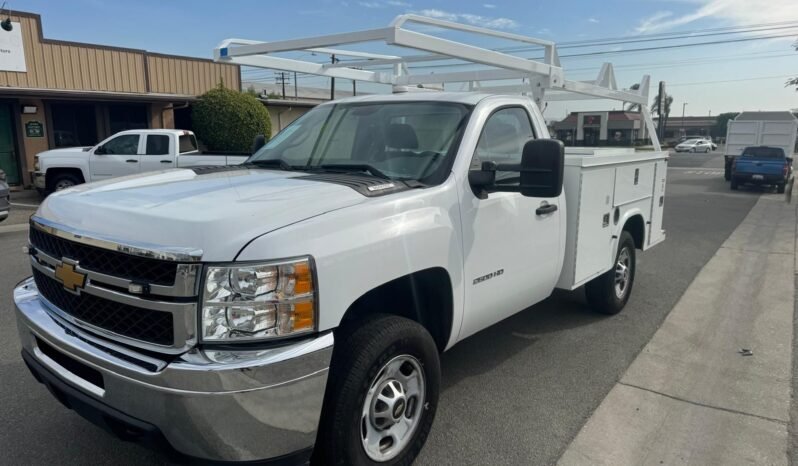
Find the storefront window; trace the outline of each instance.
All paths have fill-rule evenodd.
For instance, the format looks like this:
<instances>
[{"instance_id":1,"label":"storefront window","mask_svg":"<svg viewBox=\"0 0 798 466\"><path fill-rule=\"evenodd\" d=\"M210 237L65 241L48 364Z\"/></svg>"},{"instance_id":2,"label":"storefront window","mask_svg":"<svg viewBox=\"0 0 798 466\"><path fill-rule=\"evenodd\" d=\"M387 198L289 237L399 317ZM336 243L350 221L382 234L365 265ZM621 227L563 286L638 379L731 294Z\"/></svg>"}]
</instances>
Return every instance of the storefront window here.
<instances>
[{"instance_id":1,"label":"storefront window","mask_svg":"<svg viewBox=\"0 0 798 466\"><path fill-rule=\"evenodd\" d=\"M53 139L54 147L92 146L98 142L95 108L93 105L79 104L52 104L51 108Z\"/></svg>"},{"instance_id":2,"label":"storefront window","mask_svg":"<svg viewBox=\"0 0 798 466\"><path fill-rule=\"evenodd\" d=\"M149 127L148 122L147 107L144 105L110 105L109 110L110 130L112 134L125 130L138 129L146 129Z\"/></svg>"}]
</instances>

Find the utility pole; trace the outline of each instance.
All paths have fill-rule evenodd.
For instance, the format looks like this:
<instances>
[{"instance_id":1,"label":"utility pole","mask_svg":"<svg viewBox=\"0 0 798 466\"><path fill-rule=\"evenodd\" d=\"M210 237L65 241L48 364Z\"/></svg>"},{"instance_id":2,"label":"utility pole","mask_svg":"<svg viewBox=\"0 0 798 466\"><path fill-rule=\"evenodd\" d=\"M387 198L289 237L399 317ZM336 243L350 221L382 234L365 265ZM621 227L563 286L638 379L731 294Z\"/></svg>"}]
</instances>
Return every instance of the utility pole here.
<instances>
[{"instance_id":1,"label":"utility pole","mask_svg":"<svg viewBox=\"0 0 798 466\"><path fill-rule=\"evenodd\" d=\"M352 80L352 88L353 96L356 96L356 80Z\"/></svg>"},{"instance_id":2,"label":"utility pole","mask_svg":"<svg viewBox=\"0 0 798 466\"><path fill-rule=\"evenodd\" d=\"M330 100L334 100L335 98L335 78L331 76L331 87ZM335 54L331 54L331 63L335 65L336 61Z\"/></svg>"},{"instance_id":3,"label":"utility pole","mask_svg":"<svg viewBox=\"0 0 798 466\"><path fill-rule=\"evenodd\" d=\"M286 97L285 85L287 80L287 73L283 72L278 72L280 73L276 73L275 79L278 84L281 84L282 98L284 101Z\"/></svg>"},{"instance_id":4,"label":"utility pole","mask_svg":"<svg viewBox=\"0 0 798 466\"><path fill-rule=\"evenodd\" d=\"M294 96L298 101L298 93L297 74L298 73L294 72Z\"/></svg>"},{"instance_id":5,"label":"utility pole","mask_svg":"<svg viewBox=\"0 0 798 466\"><path fill-rule=\"evenodd\" d=\"M661 142L664 138L665 130L665 112L664 108L666 96L665 93L665 82L660 80L657 99L658 119L658 137Z\"/></svg>"}]
</instances>

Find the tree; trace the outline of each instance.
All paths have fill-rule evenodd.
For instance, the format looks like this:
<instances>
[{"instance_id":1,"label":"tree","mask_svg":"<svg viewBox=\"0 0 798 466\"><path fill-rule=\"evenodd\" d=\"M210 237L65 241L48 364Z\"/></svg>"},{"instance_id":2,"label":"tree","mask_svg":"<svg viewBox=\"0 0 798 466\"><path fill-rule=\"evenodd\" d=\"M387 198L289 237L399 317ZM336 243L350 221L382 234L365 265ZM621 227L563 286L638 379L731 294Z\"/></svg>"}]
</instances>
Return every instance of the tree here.
<instances>
[{"instance_id":1,"label":"tree","mask_svg":"<svg viewBox=\"0 0 798 466\"><path fill-rule=\"evenodd\" d=\"M267 109L257 98L249 94L227 89L220 85L202 95L192 107L192 120L193 128L199 138L210 151L250 152L254 138L261 133L268 139L271 133L271 120Z\"/></svg>"},{"instance_id":2,"label":"tree","mask_svg":"<svg viewBox=\"0 0 798 466\"><path fill-rule=\"evenodd\" d=\"M633 112L637 112L641 111L641 105L639 104L631 103L627 103L625 108L627 112L628 111ZM639 90L640 86L640 83L636 83L631 86L629 90L631 91L635 91Z\"/></svg>"},{"instance_id":3,"label":"tree","mask_svg":"<svg viewBox=\"0 0 798 466\"><path fill-rule=\"evenodd\" d=\"M785 83L785 87L791 86L795 86L796 87L796 91L798 91L798 77L795 77L790 79ZM795 41L797 42L793 43L793 47L798 51L798 40Z\"/></svg>"},{"instance_id":4,"label":"tree","mask_svg":"<svg viewBox=\"0 0 798 466\"><path fill-rule=\"evenodd\" d=\"M247 94L257 98L257 97L261 96L260 95L255 88L254 85L250 84L244 92Z\"/></svg>"},{"instance_id":5,"label":"tree","mask_svg":"<svg viewBox=\"0 0 798 466\"><path fill-rule=\"evenodd\" d=\"M659 125L662 129L664 135L664 128L666 127L674 98L666 92L664 95L663 104L663 108L661 112L659 102L660 100L659 93L655 98L654 102L652 103L651 110L652 113L657 113L659 120Z\"/></svg>"},{"instance_id":6,"label":"tree","mask_svg":"<svg viewBox=\"0 0 798 466\"><path fill-rule=\"evenodd\" d=\"M736 112L728 112L726 113L722 113L717 116L715 124L712 129L711 133L713 137L725 137L727 132L728 122L734 119L739 114Z\"/></svg>"}]
</instances>

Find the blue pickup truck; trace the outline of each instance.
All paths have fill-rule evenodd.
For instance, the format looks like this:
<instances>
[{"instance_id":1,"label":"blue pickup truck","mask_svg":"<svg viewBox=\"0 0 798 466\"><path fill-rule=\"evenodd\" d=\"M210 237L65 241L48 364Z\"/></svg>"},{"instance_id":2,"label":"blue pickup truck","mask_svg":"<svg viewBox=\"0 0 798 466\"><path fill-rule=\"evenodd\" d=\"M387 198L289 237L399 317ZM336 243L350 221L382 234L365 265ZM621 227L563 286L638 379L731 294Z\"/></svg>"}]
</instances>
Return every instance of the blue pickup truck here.
<instances>
[{"instance_id":1,"label":"blue pickup truck","mask_svg":"<svg viewBox=\"0 0 798 466\"><path fill-rule=\"evenodd\" d=\"M732 162L731 173L731 189L736 191L741 184L754 184L775 186L778 193L783 193L792 171L792 158L787 157L783 149L778 147L760 146L752 146L744 149L743 153Z\"/></svg>"}]
</instances>

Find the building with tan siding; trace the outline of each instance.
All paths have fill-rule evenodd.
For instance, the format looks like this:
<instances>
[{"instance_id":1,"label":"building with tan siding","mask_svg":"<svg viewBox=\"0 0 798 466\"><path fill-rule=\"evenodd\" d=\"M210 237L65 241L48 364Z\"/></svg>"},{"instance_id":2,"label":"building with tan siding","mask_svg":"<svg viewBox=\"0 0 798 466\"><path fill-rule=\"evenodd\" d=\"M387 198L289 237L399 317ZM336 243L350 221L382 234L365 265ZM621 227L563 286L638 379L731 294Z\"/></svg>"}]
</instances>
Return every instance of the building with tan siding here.
<instances>
[{"instance_id":1,"label":"building with tan siding","mask_svg":"<svg viewBox=\"0 0 798 466\"><path fill-rule=\"evenodd\" d=\"M198 96L222 82L225 87L241 90L241 73L237 65L215 63L211 60L154 53L143 50L53 40L44 37L40 16L32 13L11 11L12 31L0 30L0 168L6 172L12 185L30 185L34 155L45 150L63 147L93 145L120 130L146 128L190 128L190 104Z\"/></svg>"}]
</instances>

